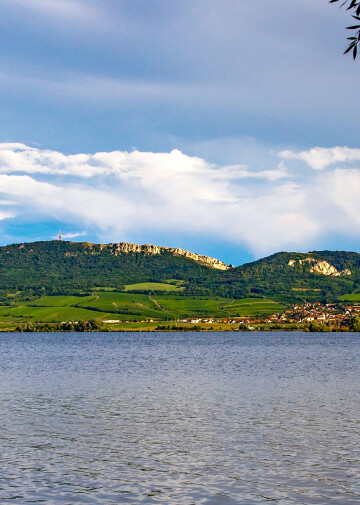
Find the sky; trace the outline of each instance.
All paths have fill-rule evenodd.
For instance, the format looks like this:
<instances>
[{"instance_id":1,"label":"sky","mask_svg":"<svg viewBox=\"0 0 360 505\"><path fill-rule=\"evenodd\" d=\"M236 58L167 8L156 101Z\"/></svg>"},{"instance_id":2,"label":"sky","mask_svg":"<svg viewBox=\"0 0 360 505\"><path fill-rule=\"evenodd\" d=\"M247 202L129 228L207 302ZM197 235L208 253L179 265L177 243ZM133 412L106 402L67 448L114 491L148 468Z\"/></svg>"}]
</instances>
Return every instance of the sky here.
<instances>
[{"instance_id":1,"label":"sky","mask_svg":"<svg viewBox=\"0 0 360 505\"><path fill-rule=\"evenodd\" d=\"M256 2L228 0L0 0L0 245L28 241L56 239L61 228L63 239L109 243L122 241L180 247L238 265L279 251L350 250L360 252L360 162L358 85L360 76L360 62L342 53L347 48L345 27L352 24L350 14L325 0L260 0Z\"/></svg>"}]
</instances>

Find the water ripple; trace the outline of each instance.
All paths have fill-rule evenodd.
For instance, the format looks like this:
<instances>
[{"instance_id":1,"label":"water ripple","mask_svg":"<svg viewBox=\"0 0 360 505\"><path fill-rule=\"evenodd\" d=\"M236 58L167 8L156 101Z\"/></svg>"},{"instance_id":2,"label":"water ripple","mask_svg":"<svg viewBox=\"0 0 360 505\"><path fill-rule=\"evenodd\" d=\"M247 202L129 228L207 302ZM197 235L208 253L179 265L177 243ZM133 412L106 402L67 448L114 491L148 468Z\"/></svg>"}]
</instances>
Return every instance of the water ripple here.
<instances>
[{"instance_id":1,"label":"water ripple","mask_svg":"<svg viewBox=\"0 0 360 505\"><path fill-rule=\"evenodd\" d=\"M0 440L0 501L5 504L45 503L50 505L67 504L161 504L184 505L321 504L354 505L360 503L360 482L358 476L360 461L360 367L360 339L358 334L230 334L105 334L2 334L0 338L1 421Z\"/></svg>"}]
</instances>

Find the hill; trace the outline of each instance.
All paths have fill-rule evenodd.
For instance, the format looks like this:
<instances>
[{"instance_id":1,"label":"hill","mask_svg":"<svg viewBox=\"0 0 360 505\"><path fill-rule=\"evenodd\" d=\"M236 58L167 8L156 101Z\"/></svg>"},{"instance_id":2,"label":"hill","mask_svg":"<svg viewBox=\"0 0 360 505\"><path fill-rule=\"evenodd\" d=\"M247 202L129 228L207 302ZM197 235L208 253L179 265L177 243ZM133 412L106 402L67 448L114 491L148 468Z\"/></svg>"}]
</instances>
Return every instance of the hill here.
<instances>
[{"instance_id":1,"label":"hill","mask_svg":"<svg viewBox=\"0 0 360 505\"><path fill-rule=\"evenodd\" d=\"M0 296L3 301L11 294L21 292L25 296L87 294L95 288L109 289L131 293L161 292L165 295L174 294L179 298L198 296L237 299L252 297L270 297L275 300L289 302L308 300L338 300L341 296L356 292L360 287L360 254L340 251L315 251L307 254L283 252L233 268L218 260L179 249L173 249L149 245L141 246L134 244L97 244L60 241L50 241L8 245L0 248Z\"/></svg>"},{"instance_id":2,"label":"hill","mask_svg":"<svg viewBox=\"0 0 360 505\"><path fill-rule=\"evenodd\" d=\"M188 281L206 279L210 280L215 275L216 269L204 265L204 257L190 258L183 254L164 248L155 249L151 246L141 249L121 247L121 243L108 245L59 241L50 241L8 245L0 248L0 290L14 290L18 291L43 289L48 293L70 293L91 289L95 286L114 287L121 290L123 285L148 282L162 282L169 279Z\"/></svg>"},{"instance_id":3,"label":"hill","mask_svg":"<svg viewBox=\"0 0 360 505\"><path fill-rule=\"evenodd\" d=\"M220 293L222 285L227 284L226 291L235 296L271 296L288 302L321 300L322 301L334 301L340 299L341 295L355 292L360 286L360 254L351 252L337 251L314 251L309 253L297 253L281 252L254 262L243 265L221 274Z\"/></svg>"}]
</instances>

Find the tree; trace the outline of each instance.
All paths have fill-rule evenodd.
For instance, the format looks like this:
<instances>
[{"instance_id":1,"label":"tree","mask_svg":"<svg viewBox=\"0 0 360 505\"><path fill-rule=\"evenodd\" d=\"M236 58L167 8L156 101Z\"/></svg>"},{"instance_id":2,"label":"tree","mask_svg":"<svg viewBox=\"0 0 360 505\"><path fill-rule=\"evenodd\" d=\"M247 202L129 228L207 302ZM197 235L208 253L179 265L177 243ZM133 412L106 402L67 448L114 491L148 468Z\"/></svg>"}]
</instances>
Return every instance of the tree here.
<instances>
[{"instance_id":1,"label":"tree","mask_svg":"<svg viewBox=\"0 0 360 505\"><path fill-rule=\"evenodd\" d=\"M352 51L354 61L356 59L358 51L358 47L360 47L360 24L355 25L349 26L346 28L349 30L355 30L351 36L347 38L349 41L349 47L345 50L344 55ZM356 21L360 22L360 1L354 0L344 0L340 7L348 4L347 10L352 12L352 16ZM335 3L340 0L329 0L329 3Z\"/></svg>"},{"instance_id":2,"label":"tree","mask_svg":"<svg viewBox=\"0 0 360 505\"><path fill-rule=\"evenodd\" d=\"M360 332L360 318L359 316L355 316L351 318L349 327L351 331L358 332Z\"/></svg>"}]
</instances>

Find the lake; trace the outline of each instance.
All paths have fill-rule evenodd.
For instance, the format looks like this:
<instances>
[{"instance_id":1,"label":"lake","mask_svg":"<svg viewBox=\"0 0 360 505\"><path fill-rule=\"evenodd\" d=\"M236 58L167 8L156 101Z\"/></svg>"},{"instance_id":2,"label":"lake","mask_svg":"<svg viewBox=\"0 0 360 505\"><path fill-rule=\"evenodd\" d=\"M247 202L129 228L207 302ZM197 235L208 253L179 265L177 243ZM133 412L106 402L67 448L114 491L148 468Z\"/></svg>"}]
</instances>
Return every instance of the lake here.
<instances>
[{"instance_id":1,"label":"lake","mask_svg":"<svg viewBox=\"0 0 360 505\"><path fill-rule=\"evenodd\" d=\"M252 333L224 333L44 333L0 333L0 502L6 504L44 503L49 504L169 504L173 505L296 504L360 504L360 334L276 332Z\"/></svg>"}]
</instances>

